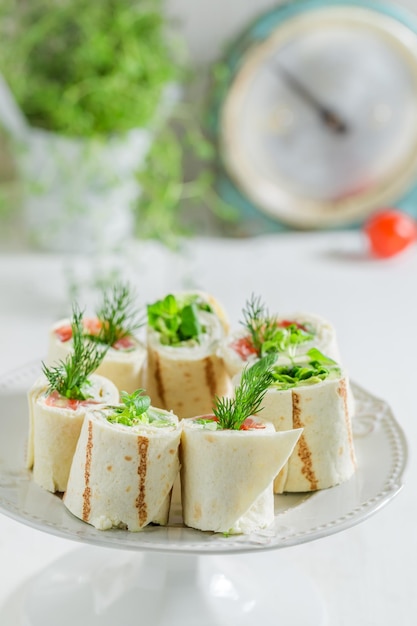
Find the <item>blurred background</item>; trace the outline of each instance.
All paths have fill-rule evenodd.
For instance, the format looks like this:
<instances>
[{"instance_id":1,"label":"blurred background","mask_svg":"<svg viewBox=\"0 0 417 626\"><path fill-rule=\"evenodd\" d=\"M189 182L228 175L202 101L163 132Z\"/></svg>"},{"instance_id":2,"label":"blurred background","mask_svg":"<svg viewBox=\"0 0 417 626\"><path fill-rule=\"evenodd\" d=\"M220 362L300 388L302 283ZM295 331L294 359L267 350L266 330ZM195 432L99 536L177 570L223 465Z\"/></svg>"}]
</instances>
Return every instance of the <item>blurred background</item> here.
<instances>
[{"instance_id":1,"label":"blurred background","mask_svg":"<svg viewBox=\"0 0 417 626\"><path fill-rule=\"evenodd\" d=\"M236 154L250 152L250 143L232 143L236 128L228 130L226 150L222 144L226 132L221 124L219 111L231 92L234 79L253 44L269 37L286 22L277 13L282 6L301 12L330 5L328 0L294 0L286 3L267 0L195 0L103 0L98 7L82 0L34 0L28 1L0 0L0 245L3 250L24 249L84 253L118 249L127 239L156 239L175 247L180 237L194 234L239 237L283 230L357 226L383 200L404 200L405 211L415 207L417 171L417 124L413 104L417 94L417 52L401 33L395 35L408 48L403 77L398 78L397 58L381 61L378 67L367 64L369 75L378 76L386 63L387 75L380 80L388 90L393 73L399 80L390 90L402 94L388 106L381 98L375 123L393 116L397 120L382 144L374 145L374 152L386 152L397 136L402 138L391 162L379 160L369 171L380 172L375 200L365 198L363 211L348 199L333 222L327 207L321 207L313 221L308 217L308 208L292 209L291 198L283 196L284 209L276 214L256 200L257 178L245 184L245 171ZM417 0L394 0L388 3L371 1L347 3L383 12L414 30L417 17ZM357 176L362 165L357 160L352 189L338 186L336 196L359 195L370 182ZM224 176L225 150L238 172L238 182L232 185ZM242 96L244 85L231 103L232 116L254 96ZM264 29L262 37L255 31L259 21ZM305 69L304 82L315 82ZM303 180L291 179L292 184L311 184ZM380 190L385 186L392 186L385 196ZM331 150L342 140L335 136ZM396 174L399 163L404 176ZM305 159L307 171L312 161ZM389 185L384 177L390 171ZM369 81L362 75L362 86Z\"/></svg>"},{"instance_id":2,"label":"blurred background","mask_svg":"<svg viewBox=\"0 0 417 626\"><path fill-rule=\"evenodd\" d=\"M209 65L218 59L228 42L234 38L252 20L262 13L285 3L279 0L229 0L225 2L214 0L210 2L199 0L192 2L188 0L167 0L165 4L168 14L178 21L192 58L198 65L205 66ZM406 8L415 14L417 13L417 0L394 0L391 4ZM385 5L384 1L376 4Z\"/></svg>"}]
</instances>

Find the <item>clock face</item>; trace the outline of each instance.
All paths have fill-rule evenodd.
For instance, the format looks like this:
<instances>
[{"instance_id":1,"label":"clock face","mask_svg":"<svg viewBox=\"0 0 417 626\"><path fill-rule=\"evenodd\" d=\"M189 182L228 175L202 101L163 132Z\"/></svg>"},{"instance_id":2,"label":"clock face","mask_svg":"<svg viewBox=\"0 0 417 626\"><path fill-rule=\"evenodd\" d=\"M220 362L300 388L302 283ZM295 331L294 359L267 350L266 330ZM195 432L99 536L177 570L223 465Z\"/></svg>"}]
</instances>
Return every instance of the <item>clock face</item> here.
<instances>
[{"instance_id":1,"label":"clock face","mask_svg":"<svg viewBox=\"0 0 417 626\"><path fill-rule=\"evenodd\" d=\"M221 125L222 152L226 168L238 187L263 211L286 222L301 226L331 225L362 217L378 206L394 201L417 175L417 35L393 18L359 7L342 6L318 9L290 18L276 28L268 38L247 52L235 77L223 106Z\"/></svg>"}]
</instances>

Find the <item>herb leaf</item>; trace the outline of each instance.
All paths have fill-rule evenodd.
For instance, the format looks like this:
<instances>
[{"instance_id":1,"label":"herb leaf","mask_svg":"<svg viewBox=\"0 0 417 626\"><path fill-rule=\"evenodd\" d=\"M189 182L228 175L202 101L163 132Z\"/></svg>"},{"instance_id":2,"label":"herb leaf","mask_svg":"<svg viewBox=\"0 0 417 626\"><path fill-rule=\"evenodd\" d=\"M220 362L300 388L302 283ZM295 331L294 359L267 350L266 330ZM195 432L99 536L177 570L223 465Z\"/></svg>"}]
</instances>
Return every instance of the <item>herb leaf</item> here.
<instances>
[{"instance_id":1,"label":"herb leaf","mask_svg":"<svg viewBox=\"0 0 417 626\"><path fill-rule=\"evenodd\" d=\"M210 305L202 299L200 295L196 294L187 294L183 296L175 296L169 293L165 298L147 306L147 309L149 326L158 332L160 336L161 343L167 345L177 345L183 342L191 340L199 341L199 337L207 331L201 323L199 317L199 311L205 311L212 312Z\"/></svg>"},{"instance_id":2,"label":"herb leaf","mask_svg":"<svg viewBox=\"0 0 417 626\"><path fill-rule=\"evenodd\" d=\"M205 429L210 430L217 430L218 426L218 421L216 420L211 417L205 418L207 417L198 417L193 421L197 424L202 425Z\"/></svg>"},{"instance_id":3,"label":"herb leaf","mask_svg":"<svg viewBox=\"0 0 417 626\"><path fill-rule=\"evenodd\" d=\"M310 362L316 364L320 364L332 366L337 365L335 360L325 355L317 348L313 347L305 354L310 358Z\"/></svg>"},{"instance_id":4,"label":"herb leaf","mask_svg":"<svg viewBox=\"0 0 417 626\"><path fill-rule=\"evenodd\" d=\"M107 416L107 420L112 423L122 424L128 426L133 426L139 424L150 424L161 427L172 425L173 422L166 416L164 412L154 409L150 405L151 401L149 395L144 395L144 389L139 389L130 394L126 392L121 392L121 404L108 407L112 410L111 414Z\"/></svg>"},{"instance_id":5,"label":"herb leaf","mask_svg":"<svg viewBox=\"0 0 417 626\"><path fill-rule=\"evenodd\" d=\"M141 318L138 310L135 305L132 292L128 284L118 283L113 286L111 293L103 292L103 300L101 305L97 312L97 317L100 323L100 330L98 334L87 334L86 336L92 340L108 346L113 346L118 340L131 335L146 322Z\"/></svg>"},{"instance_id":6,"label":"herb leaf","mask_svg":"<svg viewBox=\"0 0 417 626\"><path fill-rule=\"evenodd\" d=\"M143 395L144 391L143 389L139 389L130 394L124 391L121 392L121 406L112 406L111 408L113 412L111 416L108 417L108 420L115 423L119 423L131 426L134 421L139 421L142 416L150 408L150 397L147 395Z\"/></svg>"},{"instance_id":7,"label":"herb leaf","mask_svg":"<svg viewBox=\"0 0 417 626\"><path fill-rule=\"evenodd\" d=\"M243 322L241 322L249 332L253 346L259 356L261 356L263 347L269 344L275 332L276 326L276 318L272 318L269 314L268 310L260 298L252 294L250 298L246 303L242 312L243 316ZM263 353L268 353L265 349Z\"/></svg>"},{"instance_id":8,"label":"herb leaf","mask_svg":"<svg viewBox=\"0 0 417 626\"><path fill-rule=\"evenodd\" d=\"M178 78L177 59L166 38L166 27L161 0L133 3L129 0L103 0L91 3L80 0L17 2L13 0L2 0L0 7L0 24L1 40L0 57L2 73L30 123L36 127L41 127L71 136L103 136L148 126L154 118L165 85Z\"/></svg>"},{"instance_id":9,"label":"herb leaf","mask_svg":"<svg viewBox=\"0 0 417 626\"><path fill-rule=\"evenodd\" d=\"M199 336L203 331L202 325L199 320L198 315L198 309L195 303L184 306L181 313L181 322L179 328L179 334L185 339L190 339Z\"/></svg>"},{"instance_id":10,"label":"herb leaf","mask_svg":"<svg viewBox=\"0 0 417 626\"><path fill-rule=\"evenodd\" d=\"M233 398L217 398L213 412L218 421L219 428L226 429L239 430L246 418L256 413L260 408L263 399L267 391L274 379L272 375L271 368L276 359L276 353L271 353L258 361L253 365L244 369L239 386L235 390L235 394Z\"/></svg>"},{"instance_id":11,"label":"herb leaf","mask_svg":"<svg viewBox=\"0 0 417 626\"><path fill-rule=\"evenodd\" d=\"M271 316L265 305L259 297L255 297L252 293L250 300L247 301L243 310L243 319L242 323L248 331L251 339L252 344L258 356L263 356L272 352L291 352L296 345L312 340L314 336L309 330L305 329L294 323L290 323L283 326L279 321L277 316Z\"/></svg>"},{"instance_id":12,"label":"herb leaf","mask_svg":"<svg viewBox=\"0 0 417 626\"><path fill-rule=\"evenodd\" d=\"M298 364L294 363L289 365L275 365L272 369L272 373L274 381L273 384L274 388L284 390L299 386L311 385L316 384L324 380L333 375L340 376L341 372L339 365L333 360L322 354L317 348L313 348L306 353L310 360Z\"/></svg>"},{"instance_id":13,"label":"herb leaf","mask_svg":"<svg viewBox=\"0 0 417 626\"><path fill-rule=\"evenodd\" d=\"M99 347L90 341L86 341L83 332L82 313L75 304L73 308L73 315L71 324L73 341L73 351L65 361L59 361L56 366L49 367L42 363L42 370L49 383L48 391L48 395L54 391L70 399L84 400L90 397L88 393L88 388L91 384L88 378L90 374L96 370L101 363L107 351L107 348Z\"/></svg>"}]
</instances>

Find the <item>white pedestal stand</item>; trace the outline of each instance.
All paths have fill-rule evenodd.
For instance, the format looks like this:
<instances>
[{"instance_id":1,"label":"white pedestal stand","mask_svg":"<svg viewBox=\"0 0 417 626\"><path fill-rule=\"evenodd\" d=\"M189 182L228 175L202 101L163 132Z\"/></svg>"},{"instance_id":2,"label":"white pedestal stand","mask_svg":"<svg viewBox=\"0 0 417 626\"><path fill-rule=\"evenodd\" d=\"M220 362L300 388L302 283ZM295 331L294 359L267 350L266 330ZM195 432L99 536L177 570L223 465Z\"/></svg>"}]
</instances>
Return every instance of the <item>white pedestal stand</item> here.
<instances>
[{"instance_id":1,"label":"white pedestal stand","mask_svg":"<svg viewBox=\"0 0 417 626\"><path fill-rule=\"evenodd\" d=\"M196 531L177 523L136 533L125 531L99 531L69 514L59 498L36 486L21 460L25 445L27 394L29 381L34 379L34 365L28 366L0 380L1 413L0 418L0 511L21 522L63 538L81 541L87 546L59 559L35 576L12 596L5 611L19 607L17 617L7 618L1 609L0 624L10 626L304 626L325 626L323 605L312 581L285 559L279 549L318 539L353 526L378 511L398 494L402 487L407 458L407 441L388 404L355 385L354 390L356 408L354 432L358 468L354 476L340 485L307 498L290 496L276 502L276 523L266 537L229 537Z\"/></svg>"},{"instance_id":2,"label":"white pedestal stand","mask_svg":"<svg viewBox=\"0 0 417 626\"><path fill-rule=\"evenodd\" d=\"M22 609L22 623L26 626L122 626L251 626L258 624L265 626L323 626L325 622L324 607L312 582L277 553L220 555L197 555L151 552L133 553L111 549L87 547L66 555L48 567L28 585Z\"/></svg>"}]
</instances>

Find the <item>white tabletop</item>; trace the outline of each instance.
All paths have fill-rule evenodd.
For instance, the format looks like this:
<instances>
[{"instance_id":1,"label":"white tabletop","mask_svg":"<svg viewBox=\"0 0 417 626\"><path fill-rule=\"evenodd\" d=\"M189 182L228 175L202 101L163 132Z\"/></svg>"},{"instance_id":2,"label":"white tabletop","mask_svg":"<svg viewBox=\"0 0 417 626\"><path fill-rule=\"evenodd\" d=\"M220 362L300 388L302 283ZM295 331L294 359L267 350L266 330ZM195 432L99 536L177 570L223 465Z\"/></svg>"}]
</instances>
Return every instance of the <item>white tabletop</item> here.
<instances>
[{"instance_id":1,"label":"white tabletop","mask_svg":"<svg viewBox=\"0 0 417 626\"><path fill-rule=\"evenodd\" d=\"M0 376L30 361L41 359L45 355L47 331L52 323L69 312L68 276L71 272L84 281L79 297L80 304L88 304L91 267L116 265L136 285L143 302L181 288L198 287L216 295L228 311L232 324L237 326L243 305L251 293L260 295L271 311L282 314L300 311L317 313L331 321L336 327L343 363L353 380L373 394L387 401L405 432L410 448L404 488L389 504L369 519L349 529L313 542L268 553L272 577L275 563L286 558L313 578L326 606L329 626L371 626L414 625L417 613L417 595L415 591L417 552L417 503L411 479L417 475L413 447L417 437L416 403L414 393L416 377L417 246L392 260L380 261L368 259L364 238L357 232L330 233L273 235L251 240L199 239L188 241L180 253L168 251L158 244L139 243L110 259L79 259L19 252L0 255ZM79 545L31 528L0 514L0 624L18 626L11 618L13 604L27 579L63 554L76 549Z\"/></svg>"}]
</instances>

